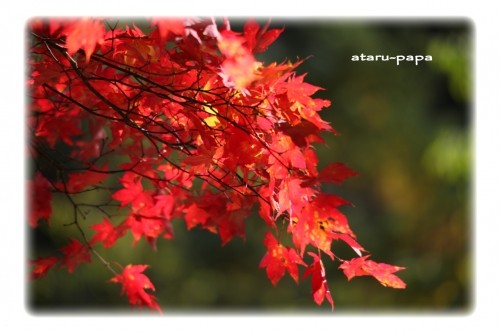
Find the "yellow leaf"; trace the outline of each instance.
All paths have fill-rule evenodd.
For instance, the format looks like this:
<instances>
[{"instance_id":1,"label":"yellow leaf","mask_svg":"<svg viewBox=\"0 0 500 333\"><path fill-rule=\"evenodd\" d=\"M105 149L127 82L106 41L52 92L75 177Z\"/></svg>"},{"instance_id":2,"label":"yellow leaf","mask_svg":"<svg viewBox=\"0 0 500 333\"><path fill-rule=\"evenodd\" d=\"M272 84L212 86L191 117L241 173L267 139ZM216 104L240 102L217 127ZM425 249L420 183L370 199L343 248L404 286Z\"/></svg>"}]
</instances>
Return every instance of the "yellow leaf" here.
<instances>
[{"instance_id":1,"label":"yellow leaf","mask_svg":"<svg viewBox=\"0 0 500 333\"><path fill-rule=\"evenodd\" d=\"M220 122L217 117L218 116L212 116L205 118L204 121L209 127L214 127L221 123Z\"/></svg>"},{"instance_id":2,"label":"yellow leaf","mask_svg":"<svg viewBox=\"0 0 500 333\"><path fill-rule=\"evenodd\" d=\"M220 124L220 122L216 115L218 113L216 109L209 106L204 105L203 108L206 113L213 115L204 119L204 122L210 127L214 127Z\"/></svg>"}]
</instances>

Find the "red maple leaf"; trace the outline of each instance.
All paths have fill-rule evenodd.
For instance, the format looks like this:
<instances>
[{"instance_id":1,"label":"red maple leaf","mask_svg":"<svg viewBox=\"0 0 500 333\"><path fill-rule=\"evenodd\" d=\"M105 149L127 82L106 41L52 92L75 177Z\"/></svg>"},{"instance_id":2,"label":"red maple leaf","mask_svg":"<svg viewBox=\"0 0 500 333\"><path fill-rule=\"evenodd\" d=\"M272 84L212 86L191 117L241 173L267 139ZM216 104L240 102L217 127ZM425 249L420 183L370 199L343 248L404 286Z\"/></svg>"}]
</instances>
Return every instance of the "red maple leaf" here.
<instances>
[{"instance_id":1,"label":"red maple leaf","mask_svg":"<svg viewBox=\"0 0 500 333\"><path fill-rule=\"evenodd\" d=\"M306 187L302 187L300 179L292 178L290 180L286 180L281 183L281 188L278 194L278 208L277 213L281 214L282 212L291 210L292 211L300 211L307 203L307 199L314 195L314 191L310 188Z\"/></svg>"},{"instance_id":2,"label":"red maple leaf","mask_svg":"<svg viewBox=\"0 0 500 333\"><path fill-rule=\"evenodd\" d=\"M287 123L280 124L279 128L292 139L295 144L300 147L306 147L315 142L322 143L324 142L323 138L319 135L319 131L318 127L310 122L305 120L303 120L293 126Z\"/></svg>"},{"instance_id":3,"label":"red maple leaf","mask_svg":"<svg viewBox=\"0 0 500 333\"><path fill-rule=\"evenodd\" d=\"M198 225L205 226L206 223L211 216L202 206L194 202L185 208L185 217L186 225L189 230ZM215 229L209 229L210 231L215 232Z\"/></svg>"},{"instance_id":4,"label":"red maple leaf","mask_svg":"<svg viewBox=\"0 0 500 333\"><path fill-rule=\"evenodd\" d=\"M86 62L88 63L92 54L95 49L97 44L102 44L104 41L104 37L106 33L104 26L101 20L97 20L88 18L83 18L67 25L63 32L66 36L66 45L68 53L70 56L77 52L81 47L84 51L86 56Z\"/></svg>"},{"instance_id":5,"label":"red maple leaf","mask_svg":"<svg viewBox=\"0 0 500 333\"><path fill-rule=\"evenodd\" d=\"M271 44L275 41L284 30L285 29L273 29L266 31L270 24L270 21L261 28L259 28L259 24L255 20L251 19L245 23L244 30L244 35L246 40L246 44L249 49L256 53L264 52L268 47Z\"/></svg>"},{"instance_id":6,"label":"red maple leaf","mask_svg":"<svg viewBox=\"0 0 500 333\"><path fill-rule=\"evenodd\" d=\"M30 278L33 279L37 279L45 276L48 270L51 268L61 260L59 258L54 256L49 256L51 257L41 258L39 257L35 260L30 260L30 262L34 267L31 273Z\"/></svg>"},{"instance_id":7,"label":"red maple leaf","mask_svg":"<svg viewBox=\"0 0 500 333\"><path fill-rule=\"evenodd\" d=\"M68 272L72 273L79 264L83 262L91 262L91 258L88 246L82 244L78 241L72 238L70 238L71 243L64 247L59 250L64 254L64 258L62 259L61 266L65 266L68 268Z\"/></svg>"},{"instance_id":8,"label":"red maple leaf","mask_svg":"<svg viewBox=\"0 0 500 333\"><path fill-rule=\"evenodd\" d=\"M104 218L102 223L93 225L90 227L96 231L96 233L90 242L92 244L93 244L101 240L105 248L110 248L116 241L119 238L124 235L124 230L121 228L115 228L108 219Z\"/></svg>"},{"instance_id":9,"label":"red maple leaf","mask_svg":"<svg viewBox=\"0 0 500 333\"><path fill-rule=\"evenodd\" d=\"M313 252L307 252L314 260L312 264L307 267L304 273L303 278L311 275L312 291L313 297L315 302L319 305L321 305L326 297L326 298L331 305L333 311L334 307L334 303L327 283L325 271L321 258Z\"/></svg>"},{"instance_id":10,"label":"red maple leaf","mask_svg":"<svg viewBox=\"0 0 500 333\"><path fill-rule=\"evenodd\" d=\"M159 34L162 41L165 41L170 33L177 35L183 35L185 31L185 24L183 19L171 19L153 18L150 23L152 27L157 26Z\"/></svg>"},{"instance_id":11,"label":"red maple leaf","mask_svg":"<svg viewBox=\"0 0 500 333\"><path fill-rule=\"evenodd\" d=\"M124 188L115 192L112 196L112 198L120 202L121 206L125 206L131 204L133 210L137 211L151 203L151 197L143 189L141 181L141 177L134 174L130 172L126 172L120 180L124 187Z\"/></svg>"},{"instance_id":12,"label":"red maple leaf","mask_svg":"<svg viewBox=\"0 0 500 333\"><path fill-rule=\"evenodd\" d=\"M266 268L266 273L271 283L275 286L284 275L286 270L294 280L298 284L299 274L297 263L306 267L306 265L294 249L283 246L277 241L271 233L267 232L263 242L267 248L267 251L265 255L262 259L259 266L261 268Z\"/></svg>"},{"instance_id":13,"label":"red maple leaf","mask_svg":"<svg viewBox=\"0 0 500 333\"><path fill-rule=\"evenodd\" d=\"M281 153L279 159L272 155L269 160L269 164L276 164L276 162L281 165L283 164L300 169L306 169L306 162L302 152L294 143L291 137L284 135L280 135L275 137L271 149L277 153ZM288 170L285 169L284 176L288 176ZM280 179L280 176L275 173L274 176ZM270 169L269 173L273 173Z\"/></svg>"},{"instance_id":14,"label":"red maple leaf","mask_svg":"<svg viewBox=\"0 0 500 333\"><path fill-rule=\"evenodd\" d=\"M87 187L91 186L95 186L103 181L109 177L109 174L105 172L107 168L106 166L102 168L102 172L98 172L89 170L88 171L71 173L68 178L66 185L66 190L71 193L79 192Z\"/></svg>"},{"instance_id":15,"label":"red maple leaf","mask_svg":"<svg viewBox=\"0 0 500 333\"><path fill-rule=\"evenodd\" d=\"M244 210L239 211L233 211L222 215L217 221L220 236L223 246L227 244L227 243L236 236L242 237L240 238L245 239L246 235L245 230L245 219L249 213Z\"/></svg>"},{"instance_id":16,"label":"red maple leaf","mask_svg":"<svg viewBox=\"0 0 500 333\"><path fill-rule=\"evenodd\" d=\"M149 265L130 265L130 264L125 267L121 273L116 275L108 281L122 284L122 293L126 294L129 302L132 305L140 307L145 306L151 309L155 309L161 313L161 309L155 300L155 297L145 291L146 289L150 289L155 292L155 287L147 276L142 273Z\"/></svg>"},{"instance_id":17,"label":"red maple leaf","mask_svg":"<svg viewBox=\"0 0 500 333\"><path fill-rule=\"evenodd\" d=\"M259 197L259 215L264 221L268 226L275 228L276 226L274 219L272 215L273 211L270 204L266 201L261 198L268 197L267 193L269 192L267 187L263 187L261 190L261 197Z\"/></svg>"},{"instance_id":18,"label":"red maple leaf","mask_svg":"<svg viewBox=\"0 0 500 333\"><path fill-rule=\"evenodd\" d=\"M326 166L319 172L318 180L321 181L335 184L339 185L346 179L358 175L358 173L352 170L342 163L336 162L338 163L333 163Z\"/></svg>"},{"instance_id":19,"label":"red maple leaf","mask_svg":"<svg viewBox=\"0 0 500 333\"><path fill-rule=\"evenodd\" d=\"M52 197L51 186L49 182L40 172L36 172L34 181L29 181L28 186L29 190L32 194L32 199L29 217L29 225L34 228L38 227L38 222L40 219L44 219L48 221L52 213L52 209L51 202Z\"/></svg>"},{"instance_id":20,"label":"red maple leaf","mask_svg":"<svg viewBox=\"0 0 500 333\"><path fill-rule=\"evenodd\" d=\"M196 166L201 165L202 169L206 169L208 167L212 164L212 160L216 151L216 149L215 148L211 149L206 149L206 146L202 146L197 149L196 154L189 155L184 159L183 163L187 165Z\"/></svg>"},{"instance_id":21,"label":"red maple leaf","mask_svg":"<svg viewBox=\"0 0 500 333\"><path fill-rule=\"evenodd\" d=\"M383 286L401 289L405 289L406 285L400 278L393 274L406 268L383 263L379 263L367 259L369 255L344 261L339 267L350 281L354 276L372 276L378 280Z\"/></svg>"},{"instance_id":22,"label":"red maple leaf","mask_svg":"<svg viewBox=\"0 0 500 333\"><path fill-rule=\"evenodd\" d=\"M90 262L94 244L101 242L105 248L111 247L130 229L134 245L143 237L154 248L159 237L173 238L172 219L183 218L188 229L198 226L220 236L223 246L235 237L245 238L245 223L257 203L259 213L270 230L264 238L266 252L260 263L274 286L288 273L297 284L300 278L299 265L307 266L303 277L311 276L313 299L319 305L326 299L333 306L320 254L325 253L335 260L331 247L334 241L343 241L360 256L364 250L349 227L347 219L337 207L350 203L341 198L321 192L322 183L338 184L357 174L341 163L332 163L319 171L315 143L323 143L322 131L336 132L320 115L320 111L330 105L330 101L312 97L323 88L305 82L306 74L297 75L296 69L303 61L266 64L254 55L266 50L283 31L249 20L241 33L232 31L228 21L219 29L214 19L152 19L150 28L143 31L137 26L85 18L69 20L52 19L46 24L40 21L33 22L30 47L28 84L30 100L29 130L33 135L30 152L34 160L43 153L42 169L56 167L49 181L36 172L31 188L35 194L29 217L30 226L36 227L39 219L48 219L52 212L51 193L57 191L72 204L75 212L92 220L95 212L109 216L123 216L123 222L115 226L108 218L87 223L95 231L90 242L81 243L73 239L61 251L65 256L35 259L32 277L41 277L59 262L72 273L81 262ZM147 265L129 265L109 281L121 284L130 304L161 311L152 294L153 284L143 273ZM400 267L376 263L364 257L342 262L342 268L349 279L355 276L372 275L384 285L400 288L405 285L394 274ZM282 222L287 223L293 247L284 246L271 232L285 232ZM119 188L94 185L118 174L122 175ZM312 265L306 265L302 259L308 247L314 248ZM68 158L52 159L62 148ZM105 201L103 192L107 192L116 202ZM96 164L119 166L100 169Z\"/></svg>"},{"instance_id":23,"label":"red maple leaf","mask_svg":"<svg viewBox=\"0 0 500 333\"><path fill-rule=\"evenodd\" d=\"M329 236L330 237L335 240L339 239L343 241L348 245L360 256L362 255L362 251L366 251L361 245L350 236L346 234L331 232L330 231Z\"/></svg>"},{"instance_id":24,"label":"red maple leaf","mask_svg":"<svg viewBox=\"0 0 500 333\"><path fill-rule=\"evenodd\" d=\"M175 203L175 197L173 194L169 193L170 194L162 194L156 195L154 196L155 204L154 209L155 209L161 213L158 214L162 215L165 219L170 220L174 211Z\"/></svg>"},{"instance_id":25,"label":"red maple leaf","mask_svg":"<svg viewBox=\"0 0 500 333\"><path fill-rule=\"evenodd\" d=\"M332 240L337 239L341 239L354 249L358 254L363 248L354 241L355 236L348 224L347 218L336 207L348 203L345 200L333 195L321 193L305 206L301 212L297 212L292 219L292 223L289 225L289 229L292 233L294 245L300 250L302 256L307 245L311 244L327 254L333 259L333 254L330 249ZM349 237L340 236L339 234L344 234Z\"/></svg>"},{"instance_id":26,"label":"red maple leaf","mask_svg":"<svg viewBox=\"0 0 500 333\"><path fill-rule=\"evenodd\" d=\"M320 117L318 111L325 107L329 107L331 102L327 100L317 99L310 97L312 95L322 88L304 82L305 74L298 76L292 75L283 85L284 90L286 91L286 95L290 104L290 112L287 113L289 117L300 115L301 118L315 125L318 129L323 130L331 131L332 127ZM300 122L300 118L298 120L294 122Z\"/></svg>"}]
</instances>

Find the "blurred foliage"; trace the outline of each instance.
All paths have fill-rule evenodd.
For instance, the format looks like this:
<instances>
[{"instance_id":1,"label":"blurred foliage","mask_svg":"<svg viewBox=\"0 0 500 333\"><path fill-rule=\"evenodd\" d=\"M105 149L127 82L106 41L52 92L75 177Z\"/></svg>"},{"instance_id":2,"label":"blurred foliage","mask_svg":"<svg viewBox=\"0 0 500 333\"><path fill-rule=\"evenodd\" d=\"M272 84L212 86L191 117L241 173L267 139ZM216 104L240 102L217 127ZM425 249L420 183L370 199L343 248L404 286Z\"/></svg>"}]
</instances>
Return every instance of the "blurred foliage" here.
<instances>
[{"instance_id":1,"label":"blurred foliage","mask_svg":"<svg viewBox=\"0 0 500 333\"><path fill-rule=\"evenodd\" d=\"M259 58L265 62L302 59L312 56L299 67L299 73L308 73L306 81L326 89L316 95L332 100L332 107L321 114L340 132L341 136L325 135L326 145L317 147L321 167L332 161L344 162L361 174L339 187L325 185L325 190L340 195L356 206L344 210L359 241L371 253L374 260L407 267L400 275L408 285L406 290L394 290L383 287L367 276L347 282L337 263L325 262L329 283L336 305L336 313L364 313L457 311L464 314L473 308L473 237L471 175L472 153L471 145L472 53L473 35L472 24L467 21L364 21L321 19L272 20L272 26L286 28L281 37ZM236 239L222 248L218 236L197 229L187 232L181 220L174 223L176 236L172 241L160 240L156 253L143 240L132 250L130 234L111 249L100 252L108 259L124 265L128 263L151 265L147 272L156 287L158 300L166 313L183 313L245 311L264 313L329 313L328 306L316 307L310 295L310 280L302 281L298 287L288 275L274 288L258 265L265 251L262 241L266 226L256 215L247 222L247 240ZM128 308L125 297L118 297L119 285L104 282L112 276L96 259L92 265L80 265L72 275L62 270L48 272L46 278L28 284L28 307L34 311L121 311ZM54 213L49 229L45 227L29 235L29 255L48 255L66 243L65 237L75 229L64 225L69 219L70 211L62 196L54 199ZM417 67L413 62L352 62L351 57L362 53L376 55L432 55L432 62L420 62ZM333 248L339 255L352 256L345 247ZM118 216L114 220L117 224L122 217ZM242 23L234 22L233 29Z\"/></svg>"}]
</instances>

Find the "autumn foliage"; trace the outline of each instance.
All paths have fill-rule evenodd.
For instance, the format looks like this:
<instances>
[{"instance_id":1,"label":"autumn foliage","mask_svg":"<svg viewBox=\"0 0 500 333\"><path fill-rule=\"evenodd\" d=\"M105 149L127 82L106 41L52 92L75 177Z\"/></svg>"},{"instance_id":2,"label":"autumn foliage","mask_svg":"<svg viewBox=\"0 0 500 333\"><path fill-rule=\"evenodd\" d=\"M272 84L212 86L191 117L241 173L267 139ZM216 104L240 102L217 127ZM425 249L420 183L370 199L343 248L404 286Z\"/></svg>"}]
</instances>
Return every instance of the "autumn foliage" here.
<instances>
[{"instance_id":1,"label":"autumn foliage","mask_svg":"<svg viewBox=\"0 0 500 333\"><path fill-rule=\"evenodd\" d=\"M394 273L403 268L368 260L367 251L360 245L340 207L350 203L334 194L321 192L321 183L339 184L356 173L338 161L319 170L314 145L323 143L321 132L335 132L330 124L321 118L320 111L330 106L330 101L312 97L321 88L305 82L305 75L295 73L302 61L264 64L256 59L255 55L266 50L284 30L261 26L254 20L247 21L241 33L233 31L228 20L200 19L151 19L147 28L120 25L114 20L79 18L75 19L34 19L29 22L27 90L29 96L27 108L28 151L34 165L28 184L30 199L28 222L31 228L37 228L42 221L49 222L53 209L51 202L53 195L63 196L73 207L73 219L66 224L78 230L80 238L68 238L67 244L50 257L31 259L32 278L41 278L53 267L60 266L75 274L78 265L97 259L111 272L109 282L118 283L131 305L160 310L153 294L155 287L145 273L147 265L118 264L95 249L96 243L110 249L124 235L131 233L134 245L143 238L154 248L159 239L173 239L173 221L184 221L188 230L197 227L219 235L223 245L238 237L245 238L245 224L251 212L257 212L268 228L263 243L266 250L260 263L272 284L276 285L286 273L297 283L310 278L313 300L319 305L326 299L333 306L324 266L336 261L349 280L356 276L371 275L385 286L405 289L405 285ZM343 242L353 249L354 259L341 259L332 251L332 243ZM82 201L82 195L90 192L106 196L106 200L99 204ZM86 218L91 210L103 216L98 222ZM117 210L124 218L115 218Z\"/></svg>"}]
</instances>

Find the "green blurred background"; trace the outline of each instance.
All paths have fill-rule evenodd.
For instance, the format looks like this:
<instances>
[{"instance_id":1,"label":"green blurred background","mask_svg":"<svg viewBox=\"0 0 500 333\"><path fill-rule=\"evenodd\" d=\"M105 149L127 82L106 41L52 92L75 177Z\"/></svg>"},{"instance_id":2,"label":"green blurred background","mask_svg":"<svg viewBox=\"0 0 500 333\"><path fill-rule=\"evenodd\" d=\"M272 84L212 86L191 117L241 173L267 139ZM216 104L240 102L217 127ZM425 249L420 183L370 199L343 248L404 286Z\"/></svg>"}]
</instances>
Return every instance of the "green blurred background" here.
<instances>
[{"instance_id":1,"label":"green blurred background","mask_svg":"<svg viewBox=\"0 0 500 333\"><path fill-rule=\"evenodd\" d=\"M361 174L345 182L342 187L325 186L325 190L350 200L355 206L343 209L360 243L372 253L372 260L407 267L399 274L407 284L405 291L386 288L370 277L356 278L348 282L336 263L325 261L329 284L336 306L335 314L356 313L467 313L474 308L474 237L472 189L473 57L474 33L472 22L465 20L360 21L349 20L289 18L272 20L272 27L285 27L283 34L259 59L265 63L311 57L298 68L298 74L307 73L306 82L326 88L315 96L332 100L332 106L321 114L340 132L341 136L325 135L326 145L317 147L321 166L333 161L342 161ZM107 259L124 264L147 264L151 267L146 272L157 288L156 295L165 313L254 313L263 314L330 313L329 305L316 306L311 297L309 278L297 285L288 275L274 288L258 265L265 251L262 241L266 225L255 215L247 222L247 240L236 239L222 248L218 236L196 229L188 232L181 220L174 223L176 236L172 241L159 240L156 253L143 240L132 250L130 234L123 238L110 250L98 249ZM125 296L119 297L120 285L104 282L110 278L109 272L95 258L93 264L80 265L72 275L61 269L50 271L45 278L27 284L27 307L32 313L57 312L121 312L129 309ZM50 255L66 243L68 233L78 237L77 231L63 226L72 212L62 197L55 197L50 230L44 226L28 237L27 252L30 257ZM376 55L432 55L432 62L385 62L352 62L351 57L362 53ZM241 18L231 24L234 30L241 29Z\"/></svg>"}]
</instances>

